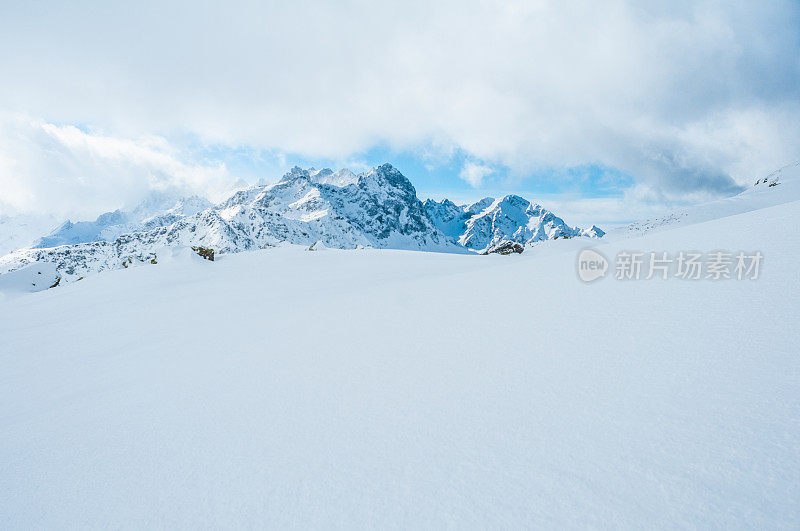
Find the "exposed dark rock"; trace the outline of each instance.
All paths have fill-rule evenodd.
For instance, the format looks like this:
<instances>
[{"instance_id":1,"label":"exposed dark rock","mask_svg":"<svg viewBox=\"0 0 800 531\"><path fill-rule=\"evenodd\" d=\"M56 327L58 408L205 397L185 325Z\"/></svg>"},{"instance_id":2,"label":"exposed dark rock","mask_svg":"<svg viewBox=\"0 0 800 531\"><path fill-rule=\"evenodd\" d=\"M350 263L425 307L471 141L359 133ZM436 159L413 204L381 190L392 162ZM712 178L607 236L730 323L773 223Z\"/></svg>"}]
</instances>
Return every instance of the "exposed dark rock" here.
<instances>
[{"instance_id":1,"label":"exposed dark rock","mask_svg":"<svg viewBox=\"0 0 800 531\"><path fill-rule=\"evenodd\" d=\"M515 254L513 253L519 254L523 253L524 249L523 245L517 242L509 241L503 241L481 253L482 255L495 254L506 255Z\"/></svg>"}]
</instances>

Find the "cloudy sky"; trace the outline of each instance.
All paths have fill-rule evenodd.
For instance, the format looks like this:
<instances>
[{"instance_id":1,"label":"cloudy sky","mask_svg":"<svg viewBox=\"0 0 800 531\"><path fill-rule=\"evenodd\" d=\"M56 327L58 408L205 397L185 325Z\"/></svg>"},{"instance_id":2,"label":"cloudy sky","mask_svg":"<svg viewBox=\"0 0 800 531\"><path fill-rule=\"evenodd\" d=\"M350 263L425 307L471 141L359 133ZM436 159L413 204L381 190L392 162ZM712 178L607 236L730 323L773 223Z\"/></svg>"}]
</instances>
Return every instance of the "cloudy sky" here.
<instances>
[{"instance_id":1,"label":"cloudy sky","mask_svg":"<svg viewBox=\"0 0 800 531\"><path fill-rule=\"evenodd\" d=\"M450 197L463 201L513 191L560 209L567 221L608 223L644 216L676 205L734 194L756 178L800 157L800 5L795 0L745 1L459 1L211 2L5 1L0 6L0 214L47 212L79 219L130 204L152 189L179 188L219 198L237 184L275 179L292 165L367 168L388 160L414 181L421 197Z\"/></svg>"}]
</instances>

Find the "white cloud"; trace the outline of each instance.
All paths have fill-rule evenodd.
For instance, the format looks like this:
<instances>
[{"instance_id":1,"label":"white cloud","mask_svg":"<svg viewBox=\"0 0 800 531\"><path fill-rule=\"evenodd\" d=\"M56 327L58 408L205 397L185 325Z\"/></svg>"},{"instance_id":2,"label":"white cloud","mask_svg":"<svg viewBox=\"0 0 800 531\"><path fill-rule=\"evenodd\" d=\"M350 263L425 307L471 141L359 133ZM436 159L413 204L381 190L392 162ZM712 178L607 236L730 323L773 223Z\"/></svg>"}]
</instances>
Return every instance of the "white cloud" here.
<instances>
[{"instance_id":1,"label":"white cloud","mask_svg":"<svg viewBox=\"0 0 800 531\"><path fill-rule=\"evenodd\" d=\"M105 2L53 3L42 10L36 3L6 2L0 6L0 48L15 52L0 54L0 100L6 108L57 123L84 123L123 139L193 134L207 141L345 160L376 145L407 149L451 153L457 147L474 160L492 161L519 175L536 168L599 164L620 169L664 194L730 193L736 186L798 157L800 141L800 48L797 37L800 7L794 0L764 2L703 0L658 2L566 0L441 0L294 2L227 2L223 4L143 0L135 10ZM4 182L4 186L30 190L25 184Z\"/></svg>"},{"instance_id":2,"label":"white cloud","mask_svg":"<svg viewBox=\"0 0 800 531\"><path fill-rule=\"evenodd\" d=\"M172 190L186 194L199 194L219 200L235 183L223 164L204 165L182 161L180 155L164 138L150 136L137 139L124 139L85 132L73 126L59 126L21 116L2 115L0 127L0 213L27 213L44 212L81 218L91 217L101 212L120 207L129 206L151 190Z\"/></svg>"},{"instance_id":3,"label":"white cloud","mask_svg":"<svg viewBox=\"0 0 800 531\"><path fill-rule=\"evenodd\" d=\"M459 176L473 187L479 187L482 185L484 177L485 177L494 171L488 166L472 162L466 162L463 166L459 174Z\"/></svg>"}]
</instances>

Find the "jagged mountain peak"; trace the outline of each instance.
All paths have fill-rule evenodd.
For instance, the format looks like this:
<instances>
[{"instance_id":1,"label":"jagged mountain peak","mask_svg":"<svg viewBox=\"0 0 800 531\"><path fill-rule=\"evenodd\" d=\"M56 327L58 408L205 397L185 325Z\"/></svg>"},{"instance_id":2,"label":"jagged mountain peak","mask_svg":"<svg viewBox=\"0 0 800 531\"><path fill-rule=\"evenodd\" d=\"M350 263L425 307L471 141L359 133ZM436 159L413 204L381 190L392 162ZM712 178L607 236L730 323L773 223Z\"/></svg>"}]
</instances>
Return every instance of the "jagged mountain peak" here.
<instances>
[{"instance_id":1,"label":"jagged mountain peak","mask_svg":"<svg viewBox=\"0 0 800 531\"><path fill-rule=\"evenodd\" d=\"M312 179L317 183L340 187L358 183L359 176L347 168L343 168L335 172L327 167L321 170L314 170L311 174Z\"/></svg>"},{"instance_id":2,"label":"jagged mountain peak","mask_svg":"<svg viewBox=\"0 0 800 531\"><path fill-rule=\"evenodd\" d=\"M329 185L339 187L344 187L352 184L374 193L383 189L387 190L394 189L416 197L416 191L410 180L391 164L385 163L366 172L357 174L346 168L341 169L335 172L328 168L319 169L312 168L304 169L298 166L292 167L290 171L284 174L278 182L271 186L283 185L299 181L307 182L313 185Z\"/></svg>"},{"instance_id":3,"label":"jagged mountain peak","mask_svg":"<svg viewBox=\"0 0 800 531\"><path fill-rule=\"evenodd\" d=\"M509 194L500 199L500 203L507 204L519 207L520 206L527 206L531 204L528 200L518 195L513 194Z\"/></svg>"},{"instance_id":4,"label":"jagged mountain peak","mask_svg":"<svg viewBox=\"0 0 800 531\"><path fill-rule=\"evenodd\" d=\"M279 182L286 182L291 181L297 179L310 179L311 175L308 169L304 169L298 166L294 166L287 173L283 175Z\"/></svg>"},{"instance_id":5,"label":"jagged mountain peak","mask_svg":"<svg viewBox=\"0 0 800 531\"><path fill-rule=\"evenodd\" d=\"M515 194L510 194L498 199L487 197L468 205L458 206L447 200L439 202L428 200L425 204L426 212L440 230L466 247L480 252L484 252L504 241L516 242L524 245L552 238L581 236L598 237L604 234L599 228L585 230L568 226L562 219L541 206Z\"/></svg>"},{"instance_id":6,"label":"jagged mountain peak","mask_svg":"<svg viewBox=\"0 0 800 531\"><path fill-rule=\"evenodd\" d=\"M493 204L496 200L492 197L486 197L482 199L471 204L466 206L466 212L472 214L476 214L484 210Z\"/></svg>"},{"instance_id":7,"label":"jagged mountain peak","mask_svg":"<svg viewBox=\"0 0 800 531\"><path fill-rule=\"evenodd\" d=\"M377 167L364 174L359 175L358 186L363 189L383 197L390 195L398 195L403 196L409 200L413 199L417 201L416 191L409 179L405 177L402 173L391 165L387 163Z\"/></svg>"},{"instance_id":8,"label":"jagged mountain peak","mask_svg":"<svg viewBox=\"0 0 800 531\"><path fill-rule=\"evenodd\" d=\"M581 233L582 236L590 237L595 238L601 238L607 233L596 225L592 225L592 227L588 229L583 229Z\"/></svg>"},{"instance_id":9,"label":"jagged mountain peak","mask_svg":"<svg viewBox=\"0 0 800 531\"><path fill-rule=\"evenodd\" d=\"M459 208L458 205L449 199L446 198L438 202L433 199L429 198L424 201L425 206L432 205L430 206L437 205L447 208L453 208L451 207Z\"/></svg>"}]
</instances>

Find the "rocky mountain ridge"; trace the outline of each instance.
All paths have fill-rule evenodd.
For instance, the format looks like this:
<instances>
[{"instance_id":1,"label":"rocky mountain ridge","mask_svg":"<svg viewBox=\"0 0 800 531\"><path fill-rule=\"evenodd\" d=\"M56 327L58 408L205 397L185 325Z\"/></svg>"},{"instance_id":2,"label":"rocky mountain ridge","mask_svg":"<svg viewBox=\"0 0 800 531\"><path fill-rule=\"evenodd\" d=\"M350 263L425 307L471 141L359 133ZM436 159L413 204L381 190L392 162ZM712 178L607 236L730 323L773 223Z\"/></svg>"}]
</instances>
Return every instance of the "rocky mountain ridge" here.
<instances>
[{"instance_id":1,"label":"rocky mountain ridge","mask_svg":"<svg viewBox=\"0 0 800 531\"><path fill-rule=\"evenodd\" d=\"M508 195L500 199L488 197L471 204L459 206L446 199L438 202L429 199L425 203L425 208L429 216L439 230L466 248L479 252L485 252L505 242L513 242L526 245L553 238L592 237L602 237L605 233L596 226L586 229L571 227L553 213L517 195Z\"/></svg>"},{"instance_id":2,"label":"rocky mountain ridge","mask_svg":"<svg viewBox=\"0 0 800 531\"><path fill-rule=\"evenodd\" d=\"M182 198L156 197L130 212L115 211L102 215L92 222L65 223L50 234L37 240L31 248L21 249L0 257L0 273L15 270L34 262L52 262L66 282L99 271L158 261L158 252L164 248L200 246L214 249L218 255L268 247L284 243L311 245L319 242L326 247L343 249L365 247L460 253L491 251L493 247L509 241L525 244L552 238L581 236L598 237L604 233L595 227L585 230L570 227L554 214L517 196L508 196L499 200L488 198L462 208L451 202L420 201L411 182L389 163L357 175L347 169L338 171L293 168L275 184L256 185L237 192L216 206L199 197Z\"/></svg>"}]
</instances>

